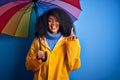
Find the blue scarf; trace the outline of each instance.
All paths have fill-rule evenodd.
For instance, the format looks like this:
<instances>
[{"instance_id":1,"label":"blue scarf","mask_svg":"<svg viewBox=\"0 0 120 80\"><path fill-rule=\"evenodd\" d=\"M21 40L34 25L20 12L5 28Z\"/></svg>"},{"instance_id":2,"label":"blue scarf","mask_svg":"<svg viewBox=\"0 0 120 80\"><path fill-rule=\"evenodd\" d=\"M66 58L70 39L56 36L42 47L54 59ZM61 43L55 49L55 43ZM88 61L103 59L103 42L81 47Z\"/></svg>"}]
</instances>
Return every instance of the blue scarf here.
<instances>
[{"instance_id":1,"label":"blue scarf","mask_svg":"<svg viewBox=\"0 0 120 80\"><path fill-rule=\"evenodd\" d=\"M53 34L48 31L46 36L46 40L51 50L54 50L52 49L56 46L55 45L61 36L61 32L59 32L55 34Z\"/></svg>"}]
</instances>

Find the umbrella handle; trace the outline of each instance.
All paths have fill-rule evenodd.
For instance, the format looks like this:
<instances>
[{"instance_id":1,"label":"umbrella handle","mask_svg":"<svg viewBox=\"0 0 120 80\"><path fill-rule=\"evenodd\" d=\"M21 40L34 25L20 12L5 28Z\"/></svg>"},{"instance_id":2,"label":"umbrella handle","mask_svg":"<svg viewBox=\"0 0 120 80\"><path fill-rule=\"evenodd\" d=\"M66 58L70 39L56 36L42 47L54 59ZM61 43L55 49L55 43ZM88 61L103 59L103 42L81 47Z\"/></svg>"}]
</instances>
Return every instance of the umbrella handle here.
<instances>
[{"instance_id":1,"label":"umbrella handle","mask_svg":"<svg viewBox=\"0 0 120 80\"><path fill-rule=\"evenodd\" d=\"M44 62L47 60L48 54L45 50L45 59L41 59L43 63Z\"/></svg>"}]
</instances>

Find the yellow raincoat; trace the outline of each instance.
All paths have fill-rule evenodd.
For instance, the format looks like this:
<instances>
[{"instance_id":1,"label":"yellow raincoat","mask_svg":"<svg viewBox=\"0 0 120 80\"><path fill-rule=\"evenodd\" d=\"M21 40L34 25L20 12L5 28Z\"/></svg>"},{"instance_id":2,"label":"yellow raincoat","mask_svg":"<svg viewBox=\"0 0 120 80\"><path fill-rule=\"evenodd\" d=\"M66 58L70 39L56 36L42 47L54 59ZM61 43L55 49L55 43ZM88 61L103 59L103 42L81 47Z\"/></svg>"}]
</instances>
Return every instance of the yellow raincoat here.
<instances>
[{"instance_id":1,"label":"yellow raincoat","mask_svg":"<svg viewBox=\"0 0 120 80\"><path fill-rule=\"evenodd\" d=\"M38 52L39 48L39 42L37 38L34 39L27 55L26 60L26 66L27 70L32 70L34 73L34 80L69 80L69 74L71 70L74 70L80 68L81 63L80 62L80 46L79 41L78 39L72 40L70 40L66 37L61 37L56 44L53 50L51 51L47 43L46 44L46 40L41 38L40 41L41 41L42 49L48 53L48 57L46 62L42 62L42 60L37 60L36 57L36 53Z\"/></svg>"}]
</instances>

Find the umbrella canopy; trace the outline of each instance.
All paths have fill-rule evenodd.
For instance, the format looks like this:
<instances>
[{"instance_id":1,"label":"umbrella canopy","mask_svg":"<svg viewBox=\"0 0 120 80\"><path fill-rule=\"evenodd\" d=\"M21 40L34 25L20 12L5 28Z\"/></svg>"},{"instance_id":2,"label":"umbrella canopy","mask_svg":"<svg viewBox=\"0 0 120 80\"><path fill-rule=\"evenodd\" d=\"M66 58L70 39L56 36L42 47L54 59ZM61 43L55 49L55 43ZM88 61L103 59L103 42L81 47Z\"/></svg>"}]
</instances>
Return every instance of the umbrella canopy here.
<instances>
[{"instance_id":1,"label":"umbrella canopy","mask_svg":"<svg viewBox=\"0 0 120 80\"><path fill-rule=\"evenodd\" d=\"M2 0L0 3L0 33L2 33L14 36L23 37L33 37L34 35L34 29L36 21L36 18L40 16L45 12L50 9L55 8L59 8L63 9L69 14L73 21L77 20L78 17L80 13L81 9L79 0Z\"/></svg>"}]
</instances>

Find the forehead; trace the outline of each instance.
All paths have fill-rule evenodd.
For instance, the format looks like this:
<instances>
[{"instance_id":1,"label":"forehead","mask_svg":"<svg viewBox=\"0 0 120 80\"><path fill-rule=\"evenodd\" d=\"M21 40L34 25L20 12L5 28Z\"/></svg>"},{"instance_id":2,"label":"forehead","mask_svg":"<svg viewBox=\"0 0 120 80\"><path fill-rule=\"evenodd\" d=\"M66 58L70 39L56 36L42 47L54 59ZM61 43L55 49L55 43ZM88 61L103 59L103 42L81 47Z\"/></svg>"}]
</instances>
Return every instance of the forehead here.
<instances>
[{"instance_id":1,"label":"forehead","mask_svg":"<svg viewBox=\"0 0 120 80\"><path fill-rule=\"evenodd\" d=\"M55 16L51 15L47 18L50 19L57 19Z\"/></svg>"}]
</instances>

